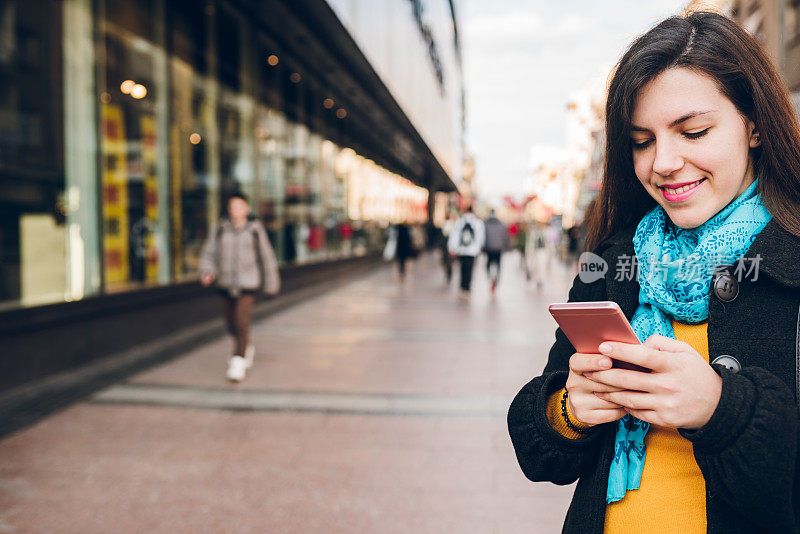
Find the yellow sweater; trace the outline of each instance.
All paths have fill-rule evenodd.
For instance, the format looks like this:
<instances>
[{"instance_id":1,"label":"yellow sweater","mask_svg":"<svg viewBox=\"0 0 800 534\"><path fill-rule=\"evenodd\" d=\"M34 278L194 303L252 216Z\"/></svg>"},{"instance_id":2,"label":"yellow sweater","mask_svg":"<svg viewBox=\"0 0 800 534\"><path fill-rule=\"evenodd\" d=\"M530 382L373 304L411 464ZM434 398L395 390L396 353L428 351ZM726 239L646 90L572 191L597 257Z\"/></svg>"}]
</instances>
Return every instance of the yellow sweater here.
<instances>
[{"instance_id":1,"label":"yellow sweater","mask_svg":"<svg viewBox=\"0 0 800 534\"><path fill-rule=\"evenodd\" d=\"M628 491L623 499L607 506L604 531L609 534L645 534L652 533L665 534L674 533L689 534L706 532L705 480L694 458L692 445L675 430L652 425L645 438L647 453L639 489ZM676 339L687 342L708 360L707 322L697 325L686 325L673 321ZM550 397L548 404L548 419L555 429L567 438L576 439L582 436L567 427L563 420L560 403L563 389ZM573 423L578 421L570 414Z\"/></svg>"}]
</instances>

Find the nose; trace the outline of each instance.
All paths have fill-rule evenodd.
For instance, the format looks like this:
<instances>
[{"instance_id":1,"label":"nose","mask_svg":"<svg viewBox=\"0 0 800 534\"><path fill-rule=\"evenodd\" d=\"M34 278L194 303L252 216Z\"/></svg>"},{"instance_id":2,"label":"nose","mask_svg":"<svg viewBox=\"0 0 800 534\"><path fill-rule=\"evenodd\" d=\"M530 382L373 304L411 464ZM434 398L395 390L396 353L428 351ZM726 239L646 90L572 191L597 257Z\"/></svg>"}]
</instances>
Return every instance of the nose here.
<instances>
[{"instance_id":1,"label":"nose","mask_svg":"<svg viewBox=\"0 0 800 534\"><path fill-rule=\"evenodd\" d=\"M684 160L676 145L668 140L662 140L656 143L655 152L655 157L652 168L654 172L662 176L668 176L681 169L684 164Z\"/></svg>"}]
</instances>

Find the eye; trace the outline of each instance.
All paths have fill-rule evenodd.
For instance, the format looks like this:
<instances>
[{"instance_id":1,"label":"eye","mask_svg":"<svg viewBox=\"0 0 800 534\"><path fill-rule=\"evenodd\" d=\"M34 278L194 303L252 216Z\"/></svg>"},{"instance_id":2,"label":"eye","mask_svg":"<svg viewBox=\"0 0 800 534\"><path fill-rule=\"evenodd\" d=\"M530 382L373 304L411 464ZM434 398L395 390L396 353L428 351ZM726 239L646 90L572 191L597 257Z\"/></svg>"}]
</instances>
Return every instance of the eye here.
<instances>
[{"instance_id":1,"label":"eye","mask_svg":"<svg viewBox=\"0 0 800 534\"><path fill-rule=\"evenodd\" d=\"M639 141L632 139L633 148L636 150L639 150L647 148L653 141L652 139L647 139Z\"/></svg>"},{"instance_id":2,"label":"eye","mask_svg":"<svg viewBox=\"0 0 800 534\"><path fill-rule=\"evenodd\" d=\"M683 135L688 139L697 139L702 137L706 135L708 132L710 128L706 128L706 129L696 132L684 132Z\"/></svg>"}]
</instances>

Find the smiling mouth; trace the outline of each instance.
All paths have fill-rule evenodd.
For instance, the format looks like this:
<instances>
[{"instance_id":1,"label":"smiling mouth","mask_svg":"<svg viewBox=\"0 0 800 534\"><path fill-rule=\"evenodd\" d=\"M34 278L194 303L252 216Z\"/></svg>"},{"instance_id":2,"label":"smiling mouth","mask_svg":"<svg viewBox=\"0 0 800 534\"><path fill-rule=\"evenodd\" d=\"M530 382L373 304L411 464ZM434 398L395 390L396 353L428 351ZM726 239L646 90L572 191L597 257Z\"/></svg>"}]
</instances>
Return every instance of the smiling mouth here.
<instances>
[{"instance_id":1,"label":"smiling mouth","mask_svg":"<svg viewBox=\"0 0 800 534\"><path fill-rule=\"evenodd\" d=\"M658 187L666 192L673 194L679 194L687 191L697 186L702 182L706 180L706 178L703 178L694 182L679 184L671 184L667 185L659 186Z\"/></svg>"},{"instance_id":2,"label":"smiling mouth","mask_svg":"<svg viewBox=\"0 0 800 534\"><path fill-rule=\"evenodd\" d=\"M688 182L664 185L658 187L662 192L665 199L670 202L680 202L689 198L697 187L707 179L705 177L693 182Z\"/></svg>"}]
</instances>

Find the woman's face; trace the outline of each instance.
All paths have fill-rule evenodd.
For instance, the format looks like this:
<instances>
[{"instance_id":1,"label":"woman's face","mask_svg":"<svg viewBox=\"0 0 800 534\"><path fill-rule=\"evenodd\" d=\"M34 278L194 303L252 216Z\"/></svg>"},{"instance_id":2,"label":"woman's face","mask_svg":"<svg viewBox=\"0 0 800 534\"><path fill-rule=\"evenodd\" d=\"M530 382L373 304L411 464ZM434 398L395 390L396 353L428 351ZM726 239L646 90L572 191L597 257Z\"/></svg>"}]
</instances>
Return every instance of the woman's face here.
<instances>
[{"instance_id":1,"label":"woman's face","mask_svg":"<svg viewBox=\"0 0 800 534\"><path fill-rule=\"evenodd\" d=\"M742 115L730 100L719 91L714 79L704 74L684 68L673 68L665 71L648 83L638 94L634 107L631 130L633 166L637 177L647 191L664 209L674 224L682 228L693 228L703 224L732 201L753 182L751 149L761 144L752 122Z\"/></svg>"},{"instance_id":2,"label":"woman's face","mask_svg":"<svg viewBox=\"0 0 800 534\"><path fill-rule=\"evenodd\" d=\"M249 204L243 199L233 197L228 202L228 213L232 220L240 221L246 219L249 214L250 210Z\"/></svg>"}]
</instances>

